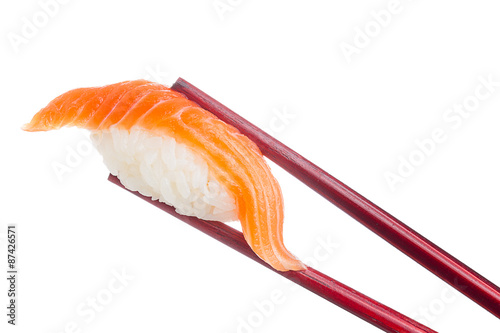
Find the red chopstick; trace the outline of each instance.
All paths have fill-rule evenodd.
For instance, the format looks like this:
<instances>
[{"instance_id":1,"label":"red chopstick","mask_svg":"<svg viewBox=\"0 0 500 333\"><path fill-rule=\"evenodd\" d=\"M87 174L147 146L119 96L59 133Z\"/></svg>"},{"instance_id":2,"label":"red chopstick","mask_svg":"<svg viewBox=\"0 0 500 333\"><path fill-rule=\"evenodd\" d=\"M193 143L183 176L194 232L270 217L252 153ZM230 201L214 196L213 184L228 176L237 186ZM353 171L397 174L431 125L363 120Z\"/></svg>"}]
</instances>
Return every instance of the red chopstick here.
<instances>
[{"instance_id":1,"label":"red chopstick","mask_svg":"<svg viewBox=\"0 0 500 333\"><path fill-rule=\"evenodd\" d=\"M223 243L277 273L311 291L386 332L402 332L429 333L435 331L368 297L310 267L303 271L293 271L281 272L275 270L256 255L247 244L242 233L224 223L201 220L197 218L178 214L173 207L144 196L137 192L131 191L125 188L116 176L109 175L108 180L121 187L195 228Z\"/></svg>"},{"instance_id":2,"label":"red chopstick","mask_svg":"<svg viewBox=\"0 0 500 333\"><path fill-rule=\"evenodd\" d=\"M184 94L187 98L214 114L222 120L235 127L258 145L264 155L279 165L308 186L401 251L500 319L500 288L449 254L373 203L294 151L183 79L179 78L171 88Z\"/></svg>"}]
</instances>

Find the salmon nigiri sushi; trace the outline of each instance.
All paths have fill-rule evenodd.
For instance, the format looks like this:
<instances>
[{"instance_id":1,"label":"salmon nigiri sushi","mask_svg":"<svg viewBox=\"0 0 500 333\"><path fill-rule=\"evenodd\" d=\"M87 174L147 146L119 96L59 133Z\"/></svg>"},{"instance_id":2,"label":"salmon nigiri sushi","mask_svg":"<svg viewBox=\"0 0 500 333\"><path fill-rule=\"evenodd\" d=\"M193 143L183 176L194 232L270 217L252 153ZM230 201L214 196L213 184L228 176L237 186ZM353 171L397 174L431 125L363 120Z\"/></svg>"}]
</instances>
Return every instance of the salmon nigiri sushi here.
<instances>
[{"instance_id":1,"label":"salmon nigiri sushi","mask_svg":"<svg viewBox=\"0 0 500 333\"><path fill-rule=\"evenodd\" d=\"M90 136L111 174L116 175L126 188L175 207L178 213L203 219L224 222L239 220L246 241L256 254L275 269L281 271L306 269L304 265L285 248L283 241L283 200L280 187L257 146L239 131L216 117L179 93L163 85L143 80L123 82L102 87L84 88L69 91L56 98L36 114L31 121L22 128L26 131L46 131L68 126L74 126L91 131Z\"/></svg>"}]
</instances>

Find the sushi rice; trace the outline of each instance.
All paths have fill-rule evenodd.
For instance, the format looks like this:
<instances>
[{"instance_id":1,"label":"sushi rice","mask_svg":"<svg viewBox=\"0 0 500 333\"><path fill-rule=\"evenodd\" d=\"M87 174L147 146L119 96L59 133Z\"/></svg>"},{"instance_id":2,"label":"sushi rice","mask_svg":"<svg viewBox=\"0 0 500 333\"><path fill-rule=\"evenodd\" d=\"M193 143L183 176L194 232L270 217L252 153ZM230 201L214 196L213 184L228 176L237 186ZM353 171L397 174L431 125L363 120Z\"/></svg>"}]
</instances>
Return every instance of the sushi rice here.
<instances>
[{"instance_id":1,"label":"sushi rice","mask_svg":"<svg viewBox=\"0 0 500 333\"><path fill-rule=\"evenodd\" d=\"M116 175L128 189L138 192L155 200L174 206L179 214L197 217L201 219L225 222L237 220L237 212L235 200L221 184L210 173L207 163L187 146L177 142L174 138L163 135L158 137L136 126L129 131L112 127L108 130L92 131L90 136L93 143L103 157L104 162L111 174Z\"/></svg>"}]
</instances>

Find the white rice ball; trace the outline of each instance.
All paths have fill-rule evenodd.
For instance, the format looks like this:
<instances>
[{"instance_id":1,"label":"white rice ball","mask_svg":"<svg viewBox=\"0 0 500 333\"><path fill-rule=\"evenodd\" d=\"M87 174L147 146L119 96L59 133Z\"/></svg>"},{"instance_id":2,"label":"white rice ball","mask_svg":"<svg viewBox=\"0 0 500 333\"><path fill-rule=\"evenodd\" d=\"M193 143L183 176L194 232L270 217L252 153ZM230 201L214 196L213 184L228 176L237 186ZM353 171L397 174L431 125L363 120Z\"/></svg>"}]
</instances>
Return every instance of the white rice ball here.
<instances>
[{"instance_id":1,"label":"white rice ball","mask_svg":"<svg viewBox=\"0 0 500 333\"><path fill-rule=\"evenodd\" d=\"M174 138L166 136L155 136L135 125L130 131L117 129L112 127L108 130L91 132L91 140L103 157L104 162L111 174L117 176L125 187L133 191L137 191L144 195L168 204L175 207L177 212L184 215L195 216L202 219L225 222L237 220L236 204L234 199L228 192L211 174L206 162L185 145L177 142Z\"/></svg>"}]
</instances>

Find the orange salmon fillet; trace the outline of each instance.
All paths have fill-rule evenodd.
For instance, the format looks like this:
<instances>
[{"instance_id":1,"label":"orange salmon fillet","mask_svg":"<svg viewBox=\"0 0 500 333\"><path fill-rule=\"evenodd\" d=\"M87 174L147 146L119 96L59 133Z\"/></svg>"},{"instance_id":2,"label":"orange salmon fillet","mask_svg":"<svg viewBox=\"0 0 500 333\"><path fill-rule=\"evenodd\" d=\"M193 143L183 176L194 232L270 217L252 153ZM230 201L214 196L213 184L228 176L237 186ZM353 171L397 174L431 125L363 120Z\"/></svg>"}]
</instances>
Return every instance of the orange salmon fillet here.
<instances>
[{"instance_id":1,"label":"orange salmon fillet","mask_svg":"<svg viewBox=\"0 0 500 333\"><path fill-rule=\"evenodd\" d=\"M120 129L129 130L134 126L138 126L154 135L174 137L178 142L186 145L205 160L216 178L235 199L238 217L240 221L245 239L254 252L263 260L277 270L281 271L306 269L304 265L285 248L283 241L283 200L280 186L272 174L259 149L253 142L233 127L223 122L182 95L162 85L144 80L122 82L102 87L74 89L56 98L36 114L31 121L22 128L27 131L46 131L60 128L64 126L74 126L89 130L106 130L111 127Z\"/></svg>"}]
</instances>

